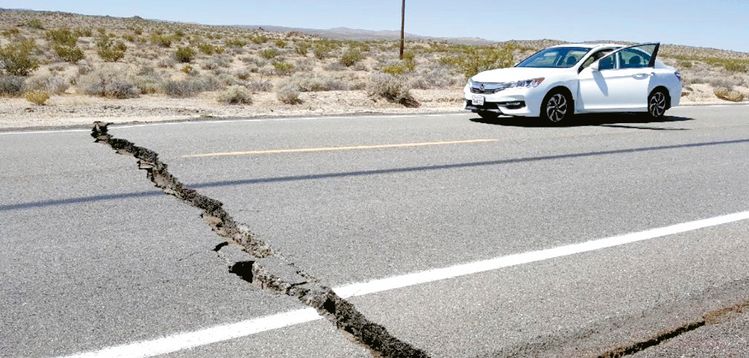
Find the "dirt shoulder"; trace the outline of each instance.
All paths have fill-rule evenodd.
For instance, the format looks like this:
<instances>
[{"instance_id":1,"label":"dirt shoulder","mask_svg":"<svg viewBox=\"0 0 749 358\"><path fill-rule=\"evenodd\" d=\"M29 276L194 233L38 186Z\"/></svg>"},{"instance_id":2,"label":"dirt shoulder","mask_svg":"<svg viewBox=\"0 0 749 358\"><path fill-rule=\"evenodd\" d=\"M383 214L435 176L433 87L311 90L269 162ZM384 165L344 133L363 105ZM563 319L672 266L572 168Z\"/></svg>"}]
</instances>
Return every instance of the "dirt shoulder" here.
<instances>
[{"instance_id":1,"label":"dirt shoulder","mask_svg":"<svg viewBox=\"0 0 749 358\"><path fill-rule=\"evenodd\" d=\"M173 98L163 95L149 95L131 99L110 99L81 95L70 95L52 96L46 105L38 106L30 103L22 98L3 98L0 102L0 129L44 128L55 127L86 126L94 121L99 120L116 123L151 122L215 118L252 118L380 113L426 113L457 112L462 110L461 89L422 90L412 90L413 95L421 105L417 108L408 108L403 105L369 97L365 91L331 91L302 93L301 98L303 103L295 105L281 104L273 93L260 93L253 95L253 103L249 105L228 105L216 102L216 92L207 92L192 98ZM707 96L690 96L682 99L682 105L711 104L730 103Z\"/></svg>"}]
</instances>

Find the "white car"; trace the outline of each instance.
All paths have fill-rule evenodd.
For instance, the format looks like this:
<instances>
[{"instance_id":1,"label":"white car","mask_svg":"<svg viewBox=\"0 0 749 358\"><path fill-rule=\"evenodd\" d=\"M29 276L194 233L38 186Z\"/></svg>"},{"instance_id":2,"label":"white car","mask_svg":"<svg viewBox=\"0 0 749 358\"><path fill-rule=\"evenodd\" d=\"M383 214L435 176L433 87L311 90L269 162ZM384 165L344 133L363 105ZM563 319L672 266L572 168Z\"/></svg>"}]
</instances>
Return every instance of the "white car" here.
<instances>
[{"instance_id":1,"label":"white car","mask_svg":"<svg viewBox=\"0 0 749 358\"><path fill-rule=\"evenodd\" d=\"M549 47L534 54L513 67L482 72L472 77L464 88L465 108L478 114L485 119L493 119L501 114L513 116L538 117L553 123L561 123L578 113L615 112L643 112L654 118L661 118L668 109L679 104L682 86L680 72L656 59L660 43L649 43L630 46L611 44L571 44Z\"/></svg>"}]
</instances>

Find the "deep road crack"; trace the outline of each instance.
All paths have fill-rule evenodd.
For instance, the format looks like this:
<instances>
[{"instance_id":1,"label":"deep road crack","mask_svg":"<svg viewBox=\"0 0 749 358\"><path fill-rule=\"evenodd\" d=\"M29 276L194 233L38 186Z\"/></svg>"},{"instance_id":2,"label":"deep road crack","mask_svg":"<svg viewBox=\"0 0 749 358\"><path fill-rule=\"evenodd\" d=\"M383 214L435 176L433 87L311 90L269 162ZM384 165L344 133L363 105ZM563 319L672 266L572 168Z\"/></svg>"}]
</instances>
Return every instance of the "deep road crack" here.
<instances>
[{"instance_id":1,"label":"deep road crack","mask_svg":"<svg viewBox=\"0 0 749 358\"><path fill-rule=\"evenodd\" d=\"M254 235L247 226L237 222L224 210L220 201L201 194L183 184L167 170L167 165L160 160L157 153L149 149L138 146L127 140L113 137L108 133L108 123L96 121L93 126L91 134L95 142L108 145L119 154L136 157L139 170L146 171L148 179L165 193L171 195L192 206L202 210L201 216L214 232L228 242L238 245L246 253L245 260L234 260L221 253L232 245L219 244L213 249L229 264L229 272L262 289L294 297L304 304L316 309L319 314L335 324L337 329L368 349L373 356L390 357L429 357L425 352L395 337L384 327L367 319L354 305L336 294L330 287L321 284L319 280L306 273Z\"/></svg>"}]
</instances>

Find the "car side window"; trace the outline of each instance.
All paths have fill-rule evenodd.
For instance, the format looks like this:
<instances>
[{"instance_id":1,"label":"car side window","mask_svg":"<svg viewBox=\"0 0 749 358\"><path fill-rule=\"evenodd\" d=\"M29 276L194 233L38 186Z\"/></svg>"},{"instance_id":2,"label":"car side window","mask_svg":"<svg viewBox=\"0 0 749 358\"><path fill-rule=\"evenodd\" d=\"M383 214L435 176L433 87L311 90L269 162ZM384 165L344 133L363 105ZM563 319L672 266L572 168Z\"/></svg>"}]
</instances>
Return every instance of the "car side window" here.
<instances>
[{"instance_id":1,"label":"car side window","mask_svg":"<svg viewBox=\"0 0 749 358\"><path fill-rule=\"evenodd\" d=\"M649 67L650 65L653 54L656 48L655 43L641 46L625 48L611 55L602 58L599 63L599 70L624 69Z\"/></svg>"},{"instance_id":2,"label":"car side window","mask_svg":"<svg viewBox=\"0 0 749 358\"><path fill-rule=\"evenodd\" d=\"M611 49L605 49L596 52L589 57L588 58L581 66L579 70L581 71L589 66L594 62L598 60L606 55L612 51Z\"/></svg>"}]
</instances>

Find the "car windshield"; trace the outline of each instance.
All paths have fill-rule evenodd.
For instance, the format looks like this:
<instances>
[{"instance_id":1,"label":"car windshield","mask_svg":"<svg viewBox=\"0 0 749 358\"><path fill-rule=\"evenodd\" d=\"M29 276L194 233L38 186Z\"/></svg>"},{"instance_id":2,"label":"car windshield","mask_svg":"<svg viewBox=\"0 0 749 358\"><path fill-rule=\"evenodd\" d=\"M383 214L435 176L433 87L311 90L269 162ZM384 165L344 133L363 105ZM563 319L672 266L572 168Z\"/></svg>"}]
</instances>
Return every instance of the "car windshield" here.
<instances>
[{"instance_id":1,"label":"car windshield","mask_svg":"<svg viewBox=\"0 0 749 358\"><path fill-rule=\"evenodd\" d=\"M554 68L569 68L575 65L584 55L590 51L590 48L580 47L554 47L539 51L533 55L519 63L516 67Z\"/></svg>"}]
</instances>

